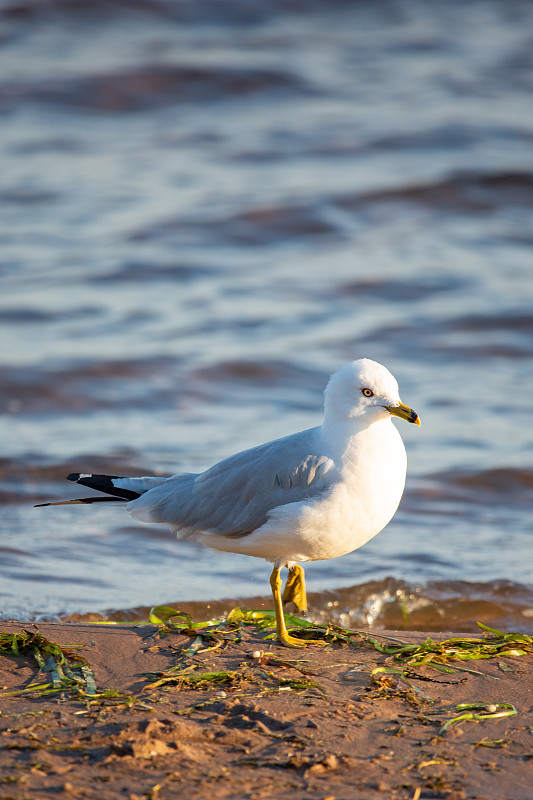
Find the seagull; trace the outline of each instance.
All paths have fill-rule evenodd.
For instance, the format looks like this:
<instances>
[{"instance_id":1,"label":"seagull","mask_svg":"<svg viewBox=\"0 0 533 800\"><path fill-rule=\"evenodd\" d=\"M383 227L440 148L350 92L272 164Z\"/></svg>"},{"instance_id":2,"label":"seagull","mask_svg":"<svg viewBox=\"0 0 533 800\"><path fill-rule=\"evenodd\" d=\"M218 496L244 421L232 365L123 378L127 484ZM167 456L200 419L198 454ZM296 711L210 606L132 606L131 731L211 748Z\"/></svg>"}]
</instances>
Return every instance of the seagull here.
<instances>
[{"instance_id":1,"label":"seagull","mask_svg":"<svg viewBox=\"0 0 533 800\"><path fill-rule=\"evenodd\" d=\"M397 381L383 365L364 357L344 365L331 376L324 393L324 417L321 425L234 454L201 473L180 473L170 477L128 477L73 473L67 479L106 494L38 505L126 501L126 508L135 519L145 522L167 524L180 540L191 539L216 550L261 557L274 565L270 578L276 617L276 640L287 647L304 647L306 643L288 633L282 604L293 601L300 612L307 609L304 571L300 563L335 558L358 549L381 531L394 516L404 491L407 462L404 444L392 421L395 417L420 426L419 414L401 402ZM288 567L288 577L283 594L280 570Z\"/></svg>"}]
</instances>

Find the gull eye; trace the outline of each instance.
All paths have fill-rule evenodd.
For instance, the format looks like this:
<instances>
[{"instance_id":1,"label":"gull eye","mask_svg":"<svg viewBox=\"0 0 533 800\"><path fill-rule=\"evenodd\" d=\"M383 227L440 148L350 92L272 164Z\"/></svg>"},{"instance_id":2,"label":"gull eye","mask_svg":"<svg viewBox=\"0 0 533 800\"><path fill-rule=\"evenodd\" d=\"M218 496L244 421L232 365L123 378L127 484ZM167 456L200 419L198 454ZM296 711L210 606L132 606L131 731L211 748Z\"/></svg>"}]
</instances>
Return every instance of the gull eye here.
<instances>
[{"instance_id":1,"label":"gull eye","mask_svg":"<svg viewBox=\"0 0 533 800\"><path fill-rule=\"evenodd\" d=\"M367 388L362 388L362 393L364 396L369 398L374 396L374 392L371 389Z\"/></svg>"}]
</instances>

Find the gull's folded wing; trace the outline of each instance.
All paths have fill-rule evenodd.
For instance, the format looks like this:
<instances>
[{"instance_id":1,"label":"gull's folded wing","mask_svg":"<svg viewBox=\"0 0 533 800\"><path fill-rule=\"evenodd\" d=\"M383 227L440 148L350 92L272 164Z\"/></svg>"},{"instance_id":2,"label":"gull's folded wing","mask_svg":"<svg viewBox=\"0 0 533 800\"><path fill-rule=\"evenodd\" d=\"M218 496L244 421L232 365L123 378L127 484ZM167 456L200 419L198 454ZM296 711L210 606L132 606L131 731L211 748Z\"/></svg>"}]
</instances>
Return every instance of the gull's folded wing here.
<instances>
[{"instance_id":1,"label":"gull's folded wing","mask_svg":"<svg viewBox=\"0 0 533 800\"><path fill-rule=\"evenodd\" d=\"M273 508L317 496L328 488L336 478L335 462L320 452L317 429L311 429L242 452L220 462L199 475L187 474L173 476L127 506L134 517L145 521L165 523L185 536L196 531L210 532L228 536L244 536L262 525Z\"/></svg>"}]
</instances>

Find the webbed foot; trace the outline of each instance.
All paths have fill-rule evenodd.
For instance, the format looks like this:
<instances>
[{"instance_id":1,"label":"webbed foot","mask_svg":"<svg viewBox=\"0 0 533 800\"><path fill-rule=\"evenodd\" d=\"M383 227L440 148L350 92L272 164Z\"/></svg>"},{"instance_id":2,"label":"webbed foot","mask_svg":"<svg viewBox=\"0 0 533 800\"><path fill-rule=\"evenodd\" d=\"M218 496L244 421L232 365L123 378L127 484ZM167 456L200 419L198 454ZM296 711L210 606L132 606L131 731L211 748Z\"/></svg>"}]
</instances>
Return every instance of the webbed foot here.
<instances>
[{"instance_id":1,"label":"webbed foot","mask_svg":"<svg viewBox=\"0 0 533 800\"><path fill-rule=\"evenodd\" d=\"M307 600L305 582L305 574L303 568L297 564L289 569L289 573L283 593L282 598L282 603L294 602L299 612L307 611Z\"/></svg>"},{"instance_id":2,"label":"webbed foot","mask_svg":"<svg viewBox=\"0 0 533 800\"><path fill-rule=\"evenodd\" d=\"M281 587L282 583L280 575L280 568L274 567L270 579L274 602L276 615L276 640L281 644L287 647L294 648L304 648L312 644L324 645L328 643L323 640L313 639L304 640L290 635L287 630L282 604ZM302 598L306 608L304 574L303 569L297 565L291 569L292 581L288 584L291 588L289 589L290 599L296 602L295 597L299 597L301 602Z\"/></svg>"}]
</instances>

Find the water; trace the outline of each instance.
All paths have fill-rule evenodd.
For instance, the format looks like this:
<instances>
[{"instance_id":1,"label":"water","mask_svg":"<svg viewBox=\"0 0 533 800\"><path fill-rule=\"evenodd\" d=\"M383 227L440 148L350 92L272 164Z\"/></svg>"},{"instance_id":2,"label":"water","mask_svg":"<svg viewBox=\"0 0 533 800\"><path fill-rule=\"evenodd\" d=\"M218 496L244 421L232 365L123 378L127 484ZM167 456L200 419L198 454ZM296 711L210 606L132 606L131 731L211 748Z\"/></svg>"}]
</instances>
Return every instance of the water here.
<instances>
[{"instance_id":1,"label":"water","mask_svg":"<svg viewBox=\"0 0 533 800\"><path fill-rule=\"evenodd\" d=\"M408 483L399 512L386 530L359 551L343 558L308 565L313 614L356 624L472 629L474 619L533 630L533 590L529 541L533 479L530 407L533 390L532 234L533 182L532 160L533 8L528 2L384 2L229 3L139 2L132 6L11 0L0 5L0 163L0 342L0 497L0 610L3 617L135 615L156 602L181 603L201 614L223 609L236 598L267 597L269 565L254 559L205 551L129 519L121 508L69 507L34 509L32 503L76 495L63 476L72 471L141 475L203 469L232 452L320 423L323 388L329 374L346 361L363 355L385 363L397 375L404 401L420 412L423 428L399 424L409 453Z\"/></svg>"}]
</instances>

